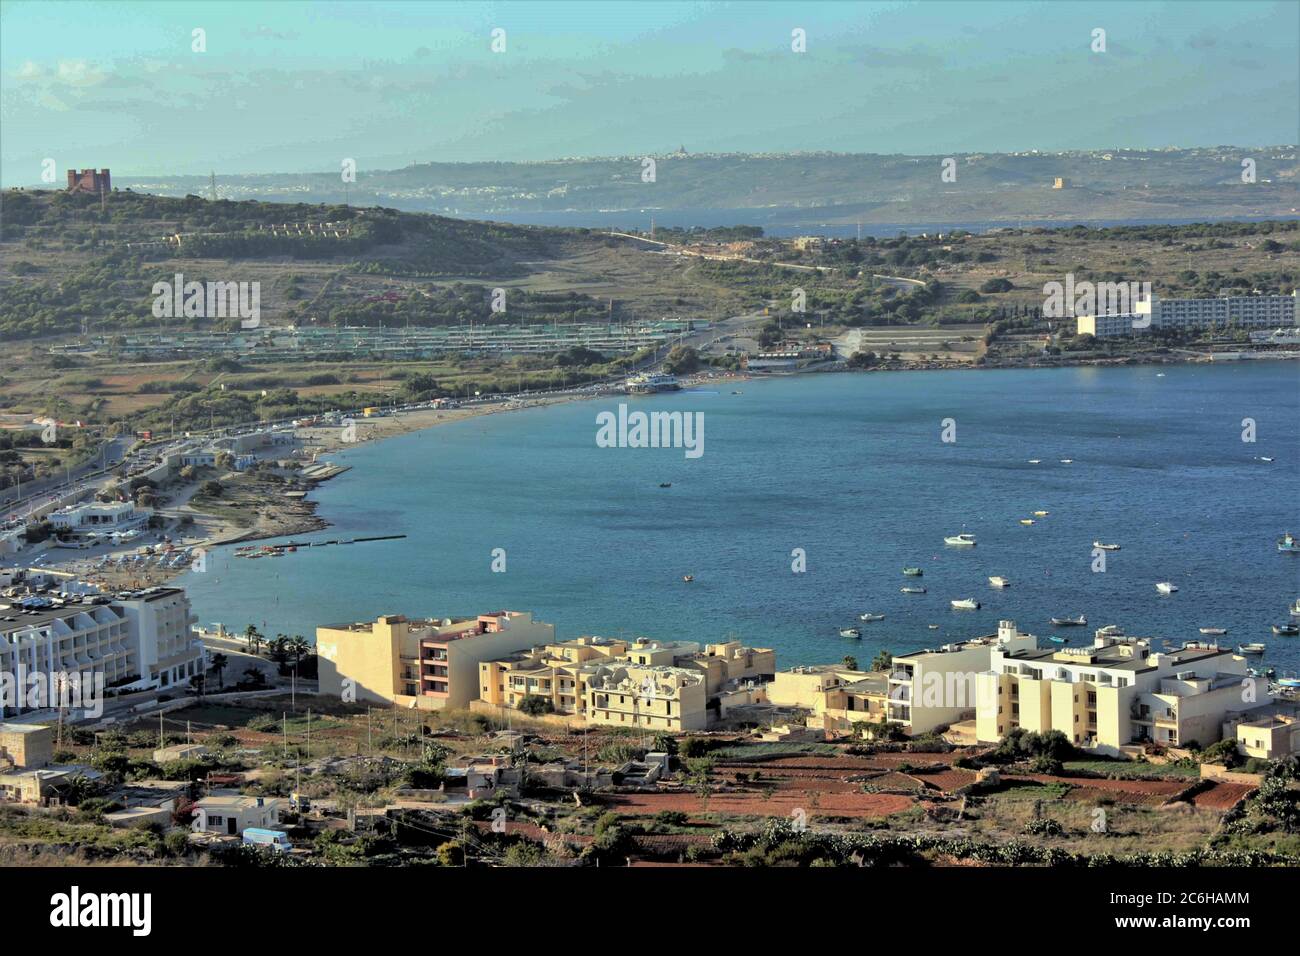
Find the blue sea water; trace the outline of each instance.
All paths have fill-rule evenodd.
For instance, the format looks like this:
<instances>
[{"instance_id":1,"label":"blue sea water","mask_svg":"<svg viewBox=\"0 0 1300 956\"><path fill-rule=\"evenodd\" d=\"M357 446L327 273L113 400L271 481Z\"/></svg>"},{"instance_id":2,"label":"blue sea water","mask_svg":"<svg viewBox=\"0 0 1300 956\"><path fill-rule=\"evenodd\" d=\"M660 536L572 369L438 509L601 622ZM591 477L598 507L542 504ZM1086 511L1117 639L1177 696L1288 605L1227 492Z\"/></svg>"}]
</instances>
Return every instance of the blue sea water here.
<instances>
[{"instance_id":1,"label":"blue sea water","mask_svg":"<svg viewBox=\"0 0 1300 956\"><path fill-rule=\"evenodd\" d=\"M1300 672L1300 638L1275 638L1269 630L1300 592L1300 556L1277 553L1274 540L1285 530L1300 531L1300 363L1247 363L1153 367L819 375L754 381L627 401L633 409L702 412L705 425L704 455L689 460L681 449L599 448L596 413L617 408L614 398L474 418L355 448L334 457L353 469L317 489L321 513L334 527L298 540L407 533L405 540L306 549L280 559L235 560L228 548L209 556L209 571L185 576L200 621L313 636L315 626L389 614L457 615L503 608L531 610L566 639L584 634L714 641L731 636L778 650L778 667L910 650L991 632L1004 617L1042 638L1061 632L1077 644L1103 623L1174 641L1198 639L1198 626L1228 627L1227 641L1269 643L1266 661L1284 672ZM887 614L856 642L837 633L865 611ZM1119 543L1102 573L1093 571L1093 540ZM1049 616L1087 614L1089 627L1055 631ZM946 548L942 537L965 530L979 537L974 549ZM983 602L979 612L952 611L949 600L969 597ZM942 421L955 419L956 442L941 442ZM806 573L792 572L794 548L806 552ZM492 572L492 551L506 551L506 572ZM1243 443L1243 419L1254 420L1257 440ZM1006 591L989 587L989 574L1011 579ZM1161 597L1154 584L1176 582L1179 593ZM925 568L920 580L901 576L905 564ZM926 595L902 595L901 585L926 585ZM1036 510L1051 512L1029 527L1018 523Z\"/></svg>"}]
</instances>

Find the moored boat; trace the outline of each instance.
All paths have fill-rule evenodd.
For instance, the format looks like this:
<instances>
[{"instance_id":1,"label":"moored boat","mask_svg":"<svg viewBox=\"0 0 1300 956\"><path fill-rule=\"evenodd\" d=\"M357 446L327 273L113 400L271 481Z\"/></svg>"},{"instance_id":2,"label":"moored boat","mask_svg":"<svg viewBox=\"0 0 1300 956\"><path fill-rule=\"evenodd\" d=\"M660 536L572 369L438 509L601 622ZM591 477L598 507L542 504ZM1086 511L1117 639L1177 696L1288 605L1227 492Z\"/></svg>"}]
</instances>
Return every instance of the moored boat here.
<instances>
[{"instance_id":1,"label":"moored boat","mask_svg":"<svg viewBox=\"0 0 1300 956\"><path fill-rule=\"evenodd\" d=\"M1258 656L1263 654L1266 649L1266 644L1256 642L1242 644L1237 647L1237 653L1244 655Z\"/></svg>"},{"instance_id":2,"label":"moored boat","mask_svg":"<svg viewBox=\"0 0 1300 956\"><path fill-rule=\"evenodd\" d=\"M952 608L962 610L978 610L981 606L980 602L973 599L972 598L952 600L950 603Z\"/></svg>"},{"instance_id":3,"label":"moored boat","mask_svg":"<svg viewBox=\"0 0 1300 956\"><path fill-rule=\"evenodd\" d=\"M1289 532L1277 540L1277 551L1284 553L1300 553L1300 540Z\"/></svg>"},{"instance_id":4,"label":"moored boat","mask_svg":"<svg viewBox=\"0 0 1300 956\"><path fill-rule=\"evenodd\" d=\"M1010 586L1010 581L1006 578L1002 576L991 576L987 579L990 585L997 588L1006 588Z\"/></svg>"},{"instance_id":5,"label":"moored boat","mask_svg":"<svg viewBox=\"0 0 1300 956\"><path fill-rule=\"evenodd\" d=\"M951 536L945 536L944 543L948 545L961 546L976 546L976 540L975 535L970 533L961 533Z\"/></svg>"},{"instance_id":6,"label":"moored boat","mask_svg":"<svg viewBox=\"0 0 1300 956\"><path fill-rule=\"evenodd\" d=\"M1086 626L1087 620L1085 615L1081 614L1076 617L1052 617L1049 622L1054 626Z\"/></svg>"},{"instance_id":7,"label":"moored boat","mask_svg":"<svg viewBox=\"0 0 1300 956\"><path fill-rule=\"evenodd\" d=\"M917 576L915 577L923 576L923 570L918 567L904 567L902 570L903 575L908 576ZM1300 600L1296 603L1300 604Z\"/></svg>"},{"instance_id":8,"label":"moored boat","mask_svg":"<svg viewBox=\"0 0 1300 956\"><path fill-rule=\"evenodd\" d=\"M1202 635L1217 636L1228 634L1228 629L1220 627L1200 627L1199 631Z\"/></svg>"},{"instance_id":9,"label":"moored boat","mask_svg":"<svg viewBox=\"0 0 1300 956\"><path fill-rule=\"evenodd\" d=\"M1300 634L1300 626L1293 623L1279 625L1272 625L1271 629L1274 634L1278 636L1295 636Z\"/></svg>"},{"instance_id":10,"label":"moored boat","mask_svg":"<svg viewBox=\"0 0 1300 956\"><path fill-rule=\"evenodd\" d=\"M1158 591L1163 594L1171 594L1176 592L1180 589L1171 582L1158 582L1155 586Z\"/></svg>"},{"instance_id":11,"label":"moored boat","mask_svg":"<svg viewBox=\"0 0 1300 956\"><path fill-rule=\"evenodd\" d=\"M885 619L885 615L867 612L860 614L860 620L864 622L871 622L880 621Z\"/></svg>"},{"instance_id":12,"label":"moored boat","mask_svg":"<svg viewBox=\"0 0 1300 956\"><path fill-rule=\"evenodd\" d=\"M1117 544L1110 543L1112 544L1103 543L1098 540L1094 540L1093 547L1105 551L1117 551L1121 550L1121 546Z\"/></svg>"},{"instance_id":13,"label":"moored boat","mask_svg":"<svg viewBox=\"0 0 1300 956\"><path fill-rule=\"evenodd\" d=\"M899 589L901 593L910 594L923 594L927 593L927 589L924 587L913 587L905 586Z\"/></svg>"},{"instance_id":14,"label":"moored boat","mask_svg":"<svg viewBox=\"0 0 1300 956\"><path fill-rule=\"evenodd\" d=\"M1065 644L1069 643L1069 638L1058 636L1049 636L1048 640L1053 643L1058 644Z\"/></svg>"},{"instance_id":15,"label":"moored boat","mask_svg":"<svg viewBox=\"0 0 1300 956\"><path fill-rule=\"evenodd\" d=\"M1020 519L1020 524L1028 526L1028 525L1032 525L1035 523L1034 519L1025 518L1027 519Z\"/></svg>"},{"instance_id":16,"label":"moored boat","mask_svg":"<svg viewBox=\"0 0 1300 956\"><path fill-rule=\"evenodd\" d=\"M847 627L839 629L839 633L841 637L854 638L861 638L861 631L855 627Z\"/></svg>"}]
</instances>

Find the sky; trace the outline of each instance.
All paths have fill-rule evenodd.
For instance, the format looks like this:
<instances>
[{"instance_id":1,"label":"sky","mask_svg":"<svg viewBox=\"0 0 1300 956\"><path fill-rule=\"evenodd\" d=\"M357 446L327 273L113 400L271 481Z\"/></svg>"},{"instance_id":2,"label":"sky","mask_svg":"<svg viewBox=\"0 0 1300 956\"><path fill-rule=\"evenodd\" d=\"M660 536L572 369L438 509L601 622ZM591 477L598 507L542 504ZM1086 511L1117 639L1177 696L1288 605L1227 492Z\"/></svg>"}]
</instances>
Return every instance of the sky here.
<instances>
[{"instance_id":1,"label":"sky","mask_svg":"<svg viewBox=\"0 0 1300 956\"><path fill-rule=\"evenodd\" d=\"M940 154L1026 150L1292 144L1300 142L1300 2L1071 2L755 3L583 2L470 3L364 2L89 3L0 0L0 184L37 185L45 158L57 168L110 166L115 176L336 171L343 156L375 170L439 161L541 160L578 156L644 155L686 147L691 153L820 151ZM804 31L806 50L793 50L794 30ZM504 50L493 50L493 30L504 31ZM1094 50L1096 29L1105 30L1105 51ZM194 30L203 30L206 48L195 51Z\"/></svg>"}]
</instances>

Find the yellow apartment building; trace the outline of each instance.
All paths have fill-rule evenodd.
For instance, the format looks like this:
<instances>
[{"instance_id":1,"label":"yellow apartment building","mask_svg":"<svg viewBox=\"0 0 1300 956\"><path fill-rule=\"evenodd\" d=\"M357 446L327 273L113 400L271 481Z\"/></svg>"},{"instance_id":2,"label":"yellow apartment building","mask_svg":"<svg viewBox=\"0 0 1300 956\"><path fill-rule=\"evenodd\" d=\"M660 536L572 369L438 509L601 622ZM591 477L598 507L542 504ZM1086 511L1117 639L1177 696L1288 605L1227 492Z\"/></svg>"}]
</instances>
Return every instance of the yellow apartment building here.
<instances>
[{"instance_id":1,"label":"yellow apartment building","mask_svg":"<svg viewBox=\"0 0 1300 956\"><path fill-rule=\"evenodd\" d=\"M775 706L805 709L812 713L807 726L820 728L837 735L854 732L855 725L887 721L888 680L886 674L851 670L838 665L801 666L776 674L767 688L768 702Z\"/></svg>"},{"instance_id":2,"label":"yellow apartment building","mask_svg":"<svg viewBox=\"0 0 1300 956\"><path fill-rule=\"evenodd\" d=\"M316 630L320 692L350 701L368 701L435 710L466 707L479 696L479 664L554 641L554 626L534 621L530 612L498 611L470 618L410 619L400 615L384 615L373 621L320 627Z\"/></svg>"},{"instance_id":3,"label":"yellow apartment building","mask_svg":"<svg viewBox=\"0 0 1300 956\"><path fill-rule=\"evenodd\" d=\"M1223 727L1223 739L1236 739L1238 752L1243 756L1268 760L1275 760L1293 754L1300 754L1300 704L1278 702L1253 712L1231 717Z\"/></svg>"},{"instance_id":4,"label":"yellow apartment building","mask_svg":"<svg viewBox=\"0 0 1300 956\"><path fill-rule=\"evenodd\" d=\"M1058 649L1000 649L994 653L990 668L978 677L977 740L994 743L1016 727L1040 733L1058 729L1076 746L1114 757L1150 742L1169 746L1206 745L1219 741L1228 716L1269 705L1266 679L1249 676L1245 660L1228 649L1194 642L1172 652L1154 653L1149 640L1098 632L1092 646Z\"/></svg>"},{"instance_id":5,"label":"yellow apartment building","mask_svg":"<svg viewBox=\"0 0 1300 956\"><path fill-rule=\"evenodd\" d=\"M595 663L623 657L628 650L628 642L598 637L581 637L574 640L549 644L479 664L479 699L496 706L518 708L525 697L534 696L549 700L555 713L574 715L582 713L585 705L585 674L594 670Z\"/></svg>"},{"instance_id":6,"label":"yellow apartment building","mask_svg":"<svg viewBox=\"0 0 1300 956\"><path fill-rule=\"evenodd\" d=\"M708 699L704 674L696 670L663 665L643 665L613 661L595 667L586 680L586 718L590 724L643 728L653 731L679 732L706 728L708 724Z\"/></svg>"}]
</instances>

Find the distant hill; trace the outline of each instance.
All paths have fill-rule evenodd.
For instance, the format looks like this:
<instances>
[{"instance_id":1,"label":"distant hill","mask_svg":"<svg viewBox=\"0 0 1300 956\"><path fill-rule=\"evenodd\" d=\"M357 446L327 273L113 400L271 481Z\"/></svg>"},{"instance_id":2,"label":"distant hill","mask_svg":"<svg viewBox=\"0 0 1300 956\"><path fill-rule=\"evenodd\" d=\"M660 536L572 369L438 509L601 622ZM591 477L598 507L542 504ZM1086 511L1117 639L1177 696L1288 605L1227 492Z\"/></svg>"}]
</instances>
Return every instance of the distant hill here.
<instances>
[{"instance_id":1,"label":"distant hill","mask_svg":"<svg viewBox=\"0 0 1300 956\"><path fill-rule=\"evenodd\" d=\"M655 157L654 182L643 182L643 156L523 163L430 163L383 171L358 170L356 183L344 184L339 173L217 176L219 197L391 206L402 210L509 219L510 214L576 213L618 210L735 211L737 220L767 224L1011 222L1017 220L1077 221L1254 218L1294 215L1300 206L1296 146L1225 147L1186 149L914 156L862 154L668 154ZM203 177L116 178L116 185L165 195L208 194L209 182ZM1254 160L1256 182L1242 183L1242 160ZM944 181L941 174L945 158L955 159L956 181Z\"/></svg>"}]
</instances>

